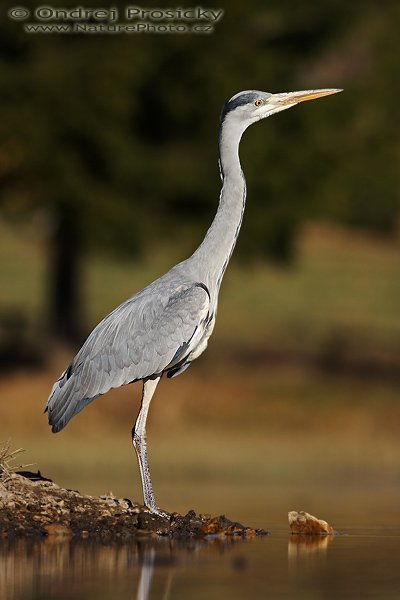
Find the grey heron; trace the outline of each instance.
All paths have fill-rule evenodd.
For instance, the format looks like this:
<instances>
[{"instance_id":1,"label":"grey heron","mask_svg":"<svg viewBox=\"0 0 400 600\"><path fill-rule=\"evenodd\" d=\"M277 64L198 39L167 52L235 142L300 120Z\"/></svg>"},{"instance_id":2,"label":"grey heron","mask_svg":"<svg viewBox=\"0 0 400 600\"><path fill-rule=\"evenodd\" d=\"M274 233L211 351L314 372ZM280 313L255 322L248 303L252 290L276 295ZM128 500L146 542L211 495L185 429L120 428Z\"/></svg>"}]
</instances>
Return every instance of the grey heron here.
<instances>
[{"instance_id":1,"label":"grey heron","mask_svg":"<svg viewBox=\"0 0 400 600\"><path fill-rule=\"evenodd\" d=\"M151 399L163 374L173 377L183 372L206 348L215 323L219 290L223 276L233 251L241 226L246 196L246 185L239 158L239 145L243 132L253 123L306 101L337 93L339 89L322 89L274 94L253 90L240 92L227 101L222 110L219 133L219 161L222 186L216 215L201 244L191 256L124 302L100 322L90 334L73 360L53 386L46 408L53 432L58 432L66 426L70 419L97 397L114 388L141 380L143 384L141 406L132 431L132 440L138 459L145 505L154 513L160 514L153 491L147 455L146 422Z\"/></svg>"}]
</instances>

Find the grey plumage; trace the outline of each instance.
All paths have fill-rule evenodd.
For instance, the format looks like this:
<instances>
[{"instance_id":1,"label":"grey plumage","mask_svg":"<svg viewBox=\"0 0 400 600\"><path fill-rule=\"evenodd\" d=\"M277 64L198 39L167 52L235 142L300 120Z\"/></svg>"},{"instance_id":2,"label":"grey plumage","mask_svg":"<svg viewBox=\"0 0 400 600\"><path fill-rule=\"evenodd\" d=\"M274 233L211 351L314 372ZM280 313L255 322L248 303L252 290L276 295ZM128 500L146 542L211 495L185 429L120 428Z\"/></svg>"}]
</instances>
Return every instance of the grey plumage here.
<instances>
[{"instance_id":1,"label":"grey plumage","mask_svg":"<svg viewBox=\"0 0 400 600\"><path fill-rule=\"evenodd\" d=\"M112 388L160 374L176 368L187 360L193 347L198 341L198 332L204 332L210 301L207 289L194 279L187 277L180 273L184 269L179 265L122 304L100 322L89 336L69 367L54 385L48 402L49 420L54 432L60 431L72 417L98 396L104 394Z\"/></svg>"},{"instance_id":2,"label":"grey plumage","mask_svg":"<svg viewBox=\"0 0 400 600\"><path fill-rule=\"evenodd\" d=\"M101 321L89 336L70 365L53 386L46 408L53 431L58 432L79 412L95 398L113 388L143 379L142 405L132 432L132 439L139 462L145 504L154 512L159 512L154 498L147 458L146 435L146 419L152 396L162 375L173 376L182 373L205 349L214 326L220 285L226 268L234 248L242 221L246 196L246 188L238 152L241 136L249 125L301 102L334 93L340 90L327 89L275 94L251 90L236 94L225 105L222 111L219 138L220 167L222 186L217 213L202 243L192 256L175 266L171 270L123 303Z\"/></svg>"}]
</instances>

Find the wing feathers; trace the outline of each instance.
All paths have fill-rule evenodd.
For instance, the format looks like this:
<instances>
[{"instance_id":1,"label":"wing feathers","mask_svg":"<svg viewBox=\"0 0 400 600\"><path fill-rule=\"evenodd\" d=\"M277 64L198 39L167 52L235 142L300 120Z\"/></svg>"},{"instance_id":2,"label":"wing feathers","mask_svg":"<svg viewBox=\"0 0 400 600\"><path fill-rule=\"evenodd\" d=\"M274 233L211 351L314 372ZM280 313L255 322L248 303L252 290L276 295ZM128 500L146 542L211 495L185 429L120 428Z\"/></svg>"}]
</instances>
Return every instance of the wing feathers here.
<instances>
[{"instance_id":1,"label":"wing feathers","mask_svg":"<svg viewBox=\"0 0 400 600\"><path fill-rule=\"evenodd\" d=\"M54 431L58 431L64 427L72 417L99 395L106 393L109 389L158 374L180 362L191 350L190 345L195 333L207 316L210 302L208 290L203 284L171 279L166 281L161 278L118 307L103 320L92 332L71 364L54 385L47 404L50 423Z\"/></svg>"}]
</instances>

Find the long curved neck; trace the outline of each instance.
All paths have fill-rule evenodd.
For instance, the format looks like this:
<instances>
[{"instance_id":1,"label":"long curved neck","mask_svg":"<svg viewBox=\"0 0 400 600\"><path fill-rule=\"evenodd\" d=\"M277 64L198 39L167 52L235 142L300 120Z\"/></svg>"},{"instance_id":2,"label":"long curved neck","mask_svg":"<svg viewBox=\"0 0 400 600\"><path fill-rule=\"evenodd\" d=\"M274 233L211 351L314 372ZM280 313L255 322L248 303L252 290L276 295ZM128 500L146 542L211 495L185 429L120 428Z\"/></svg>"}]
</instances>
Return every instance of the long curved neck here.
<instances>
[{"instance_id":1,"label":"long curved neck","mask_svg":"<svg viewBox=\"0 0 400 600\"><path fill-rule=\"evenodd\" d=\"M214 219L202 243L192 257L197 262L201 273L206 283L219 286L236 243L242 221L246 197L246 185L240 163L238 150L241 137L245 128L237 119L233 119L228 117L221 126L219 134L219 151L222 186L218 209Z\"/></svg>"}]
</instances>

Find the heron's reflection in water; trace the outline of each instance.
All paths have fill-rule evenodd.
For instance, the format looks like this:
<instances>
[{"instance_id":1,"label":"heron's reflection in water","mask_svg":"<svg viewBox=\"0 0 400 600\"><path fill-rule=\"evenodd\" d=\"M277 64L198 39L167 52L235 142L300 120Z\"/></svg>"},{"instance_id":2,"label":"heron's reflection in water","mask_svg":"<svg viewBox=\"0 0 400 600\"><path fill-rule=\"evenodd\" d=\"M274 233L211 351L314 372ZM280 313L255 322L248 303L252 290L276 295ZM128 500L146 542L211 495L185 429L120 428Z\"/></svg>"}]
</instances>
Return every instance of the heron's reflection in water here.
<instances>
[{"instance_id":1,"label":"heron's reflection in water","mask_svg":"<svg viewBox=\"0 0 400 600\"><path fill-rule=\"evenodd\" d=\"M170 596L174 575L203 557L207 559L212 553L217 557L243 541L218 538L214 539L183 541L164 539L145 539L135 540L125 543L95 543L88 540L71 540L60 538L49 538L42 541L17 540L13 542L8 540L0 540L0 597L10 600L46 598L64 598L67 589L69 598L110 598L110 589L114 590L112 597L126 597L147 600L152 589L157 589L157 596L167 600Z\"/></svg>"},{"instance_id":2,"label":"heron's reflection in water","mask_svg":"<svg viewBox=\"0 0 400 600\"><path fill-rule=\"evenodd\" d=\"M174 572L178 564L173 551L168 554L161 553L157 553L156 548L153 543L143 548L143 557L140 566L140 575L136 597L137 600L148 600L155 569L166 572L166 580L162 586L162 600L169 600L171 587Z\"/></svg>"},{"instance_id":3,"label":"heron's reflection in water","mask_svg":"<svg viewBox=\"0 0 400 600\"><path fill-rule=\"evenodd\" d=\"M141 567L140 577L137 594L137 600L147 600L149 597L150 590L152 578L153 578L155 557L156 552L154 547L150 547L145 554Z\"/></svg>"}]
</instances>

